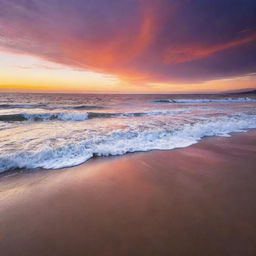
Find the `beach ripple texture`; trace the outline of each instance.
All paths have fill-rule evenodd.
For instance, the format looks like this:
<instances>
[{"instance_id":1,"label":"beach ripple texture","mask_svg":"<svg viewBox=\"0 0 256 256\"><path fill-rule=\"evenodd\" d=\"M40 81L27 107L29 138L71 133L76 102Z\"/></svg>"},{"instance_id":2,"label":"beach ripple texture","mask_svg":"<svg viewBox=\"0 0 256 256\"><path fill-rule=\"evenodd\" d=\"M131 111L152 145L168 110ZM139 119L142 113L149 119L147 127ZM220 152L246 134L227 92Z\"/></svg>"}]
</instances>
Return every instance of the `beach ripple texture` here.
<instances>
[{"instance_id":1,"label":"beach ripple texture","mask_svg":"<svg viewBox=\"0 0 256 256\"><path fill-rule=\"evenodd\" d=\"M186 147L196 143L206 136L229 136L234 132L244 132L250 129L256 128L256 99L252 97L238 97L232 98L219 95L204 96L192 95L88 95L34 94L1 94L0 99L0 172L18 169L34 169L38 168L49 169L54 169L74 166L82 163L93 157L122 155L129 152L157 150L168 150Z\"/></svg>"}]
</instances>

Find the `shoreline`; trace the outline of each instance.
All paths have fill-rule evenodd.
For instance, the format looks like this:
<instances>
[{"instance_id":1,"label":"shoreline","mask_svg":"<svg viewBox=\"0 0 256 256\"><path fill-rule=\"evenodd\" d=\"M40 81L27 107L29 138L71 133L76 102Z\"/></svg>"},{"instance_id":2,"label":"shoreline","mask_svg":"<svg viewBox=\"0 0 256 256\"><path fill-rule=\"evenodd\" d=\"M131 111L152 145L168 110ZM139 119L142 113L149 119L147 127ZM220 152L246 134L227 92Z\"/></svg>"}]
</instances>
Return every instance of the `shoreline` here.
<instances>
[{"instance_id":1,"label":"shoreline","mask_svg":"<svg viewBox=\"0 0 256 256\"><path fill-rule=\"evenodd\" d=\"M244 134L250 133L252 132L256 132L256 128L252 128L242 132L232 132L227 135L229 136L206 136L201 138L201 139L194 143L188 146L183 147L179 147L171 149L165 149L167 150L161 149L154 149L145 151L141 151L127 152L121 155L117 155L99 156L94 156L90 158L84 162L81 163L73 166L64 167L52 169L52 168L48 169L42 168L35 168L33 169L29 168L13 169L1 172L0 173L0 179L6 176L14 175L23 173L34 172L59 170L63 170L67 169L74 168L85 165L92 162L91 161L109 160L108 159L124 157L131 155L138 154L145 154L149 152L161 152L170 151L188 148L203 142L205 140L213 139L218 138L229 138L234 136L238 136Z\"/></svg>"},{"instance_id":2,"label":"shoreline","mask_svg":"<svg viewBox=\"0 0 256 256\"><path fill-rule=\"evenodd\" d=\"M229 137L214 137L206 138L191 146L174 150L142 152L111 157L92 159L79 166L56 170L43 170L13 173L9 175L0 176L0 251L5 255L11 256L48 255L134 255L240 255L251 256L256 250L256 208L255 204L256 186L256 131L252 130L245 133L237 133Z\"/></svg>"}]
</instances>

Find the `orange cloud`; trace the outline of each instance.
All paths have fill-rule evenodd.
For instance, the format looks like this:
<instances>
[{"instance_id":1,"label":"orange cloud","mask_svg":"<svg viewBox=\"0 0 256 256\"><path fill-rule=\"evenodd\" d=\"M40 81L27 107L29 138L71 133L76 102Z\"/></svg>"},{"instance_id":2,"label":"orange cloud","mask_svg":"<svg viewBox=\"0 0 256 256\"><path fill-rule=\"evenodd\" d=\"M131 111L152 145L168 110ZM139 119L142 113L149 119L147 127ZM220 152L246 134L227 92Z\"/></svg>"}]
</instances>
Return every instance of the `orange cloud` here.
<instances>
[{"instance_id":1,"label":"orange cloud","mask_svg":"<svg viewBox=\"0 0 256 256\"><path fill-rule=\"evenodd\" d=\"M227 50L231 48L237 47L244 44L249 43L256 40L256 33L251 34L251 35L244 38L232 41L226 43L221 45L209 46L203 46L199 45L177 48L175 49L169 48L165 54L164 59L164 63L176 63L174 64L188 62L193 60L203 58L212 55L221 51Z\"/></svg>"},{"instance_id":2,"label":"orange cloud","mask_svg":"<svg viewBox=\"0 0 256 256\"><path fill-rule=\"evenodd\" d=\"M107 38L107 40L97 41L92 42L88 41L79 41L75 39L69 38L64 39L64 41L61 46L61 51L64 56L72 56L74 66L79 66L83 68L89 68L101 72L110 72L115 74L119 73L118 70L120 66L129 63L143 54L148 48L154 40L156 33L156 22L155 22L157 14L156 8L152 6L147 6L143 11L141 20L137 27L138 28L130 27L126 27L119 30L117 34L114 34L112 38Z\"/></svg>"},{"instance_id":3,"label":"orange cloud","mask_svg":"<svg viewBox=\"0 0 256 256\"><path fill-rule=\"evenodd\" d=\"M182 1L146 0L135 1L127 0L111 1L97 0L87 2L82 0L73 1L63 0L61 5L51 0L44 0L43 4L39 1L0 0L0 48L13 52L38 57L50 62L62 64L79 71L91 71L113 76L120 82L120 88L129 83L132 88L137 86L146 87L153 83L173 83L177 84L188 83L199 83L211 80L231 77L248 74L255 72L255 48L250 46L256 39L254 21L253 4L246 7L247 13L241 18L240 11L244 4L240 3L231 10L228 5L224 9L223 0L216 0L214 4L216 11L212 11L213 6L187 0ZM47 64L37 68L50 72L56 69ZM29 69L30 65L23 63L18 64L14 61L18 68ZM217 53L216 58L209 58L202 63L201 59ZM71 86L80 82L72 78ZM238 51L225 51L240 46ZM84 82L87 87L89 82L85 78ZM211 21L205 26L205 19ZM220 19L216 19L216 12ZM238 37L234 40L235 33ZM190 46L187 42L193 42Z\"/></svg>"}]
</instances>

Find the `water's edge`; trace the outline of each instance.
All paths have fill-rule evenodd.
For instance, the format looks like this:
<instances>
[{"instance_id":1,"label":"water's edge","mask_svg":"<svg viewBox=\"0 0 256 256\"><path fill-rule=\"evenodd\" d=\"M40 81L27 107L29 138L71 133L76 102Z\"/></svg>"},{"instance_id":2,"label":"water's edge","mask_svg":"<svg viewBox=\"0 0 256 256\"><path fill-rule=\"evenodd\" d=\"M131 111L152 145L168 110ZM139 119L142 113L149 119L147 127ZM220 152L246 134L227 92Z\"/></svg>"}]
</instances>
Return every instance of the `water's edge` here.
<instances>
[{"instance_id":1,"label":"water's edge","mask_svg":"<svg viewBox=\"0 0 256 256\"><path fill-rule=\"evenodd\" d=\"M142 153L145 154L149 152L153 152L170 151L184 149L192 147L197 144L200 143L204 142L209 139L216 139L220 137L231 137L256 131L256 128L252 128L245 131L235 132L231 132L226 136L205 136L196 142L185 147L178 147L171 149L155 149L144 151L140 151L128 152L122 155L115 155L101 156L93 155L92 157L85 161L75 165L65 167L55 168L39 168L41 167L35 168L20 168L12 169L1 172L0 173L0 179L5 177L14 175L18 174L36 172L54 171L72 169L72 168L88 164L93 164L93 161L98 160L120 159L128 155L134 155Z\"/></svg>"}]
</instances>

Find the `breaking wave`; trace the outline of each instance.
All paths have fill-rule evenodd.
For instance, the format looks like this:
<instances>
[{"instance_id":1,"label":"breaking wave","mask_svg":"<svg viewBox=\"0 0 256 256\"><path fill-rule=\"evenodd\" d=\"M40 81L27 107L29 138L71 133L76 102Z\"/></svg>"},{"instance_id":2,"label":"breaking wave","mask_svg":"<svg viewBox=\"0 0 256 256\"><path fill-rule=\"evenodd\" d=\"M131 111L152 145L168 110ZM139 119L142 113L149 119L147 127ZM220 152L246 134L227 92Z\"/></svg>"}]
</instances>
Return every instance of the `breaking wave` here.
<instances>
[{"instance_id":1,"label":"breaking wave","mask_svg":"<svg viewBox=\"0 0 256 256\"><path fill-rule=\"evenodd\" d=\"M63 145L59 145L43 143L40 147L33 151L29 150L23 149L18 152L11 152L2 154L0 158L0 172L18 168L43 168L47 169L68 167L80 164L95 156L105 156L122 155L129 152L156 150L165 150L186 147L196 143L206 136L226 136L233 132L240 132L245 131L251 128L256 128L256 115L248 114L238 114L240 115L227 116L218 118L203 120L199 120L195 123L182 124L177 128L172 128L160 127L149 130L142 130L138 128L127 130L114 130L110 132L103 133L81 139L80 134L77 134L77 139L69 138Z\"/></svg>"},{"instance_id":2,"label":"breaking wave","mask_svg":"<svg viewBox=\"0 0 256 256\"><path fill-rule=\"evenodd\" d=\"M38 122L58 120L63 121L84 121L88 119L99 118L103 118L126 117L146 116L163 115L168 115L173 114L186 113L190 110L184 109L180 110L176 109L178 110L160 110L140 112L126 113L119 113L97 112L81 112L83 113L78 112L78 113L74 112L46 113L26 113L12 114L8 114L0 115L0 121L7 122L16 122L16 121L20 122L25 121Z\"/></svg>"},{"instance_id":3,"label":"breaking wave","mask_svg":"<svg viewBox=\"0 0 256 256\"><path fill-rule=\"evenodd\" d=\"M67 121L83 121L88 119L88 113L48 113L36 114L23 113L19 114L0 115L0 121L10 122L21 121L31 121L35 122L46 121L56 120Z\"/></svg>"}]
</instances>

